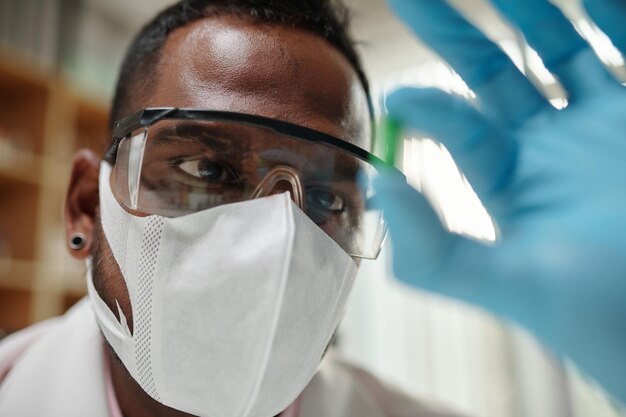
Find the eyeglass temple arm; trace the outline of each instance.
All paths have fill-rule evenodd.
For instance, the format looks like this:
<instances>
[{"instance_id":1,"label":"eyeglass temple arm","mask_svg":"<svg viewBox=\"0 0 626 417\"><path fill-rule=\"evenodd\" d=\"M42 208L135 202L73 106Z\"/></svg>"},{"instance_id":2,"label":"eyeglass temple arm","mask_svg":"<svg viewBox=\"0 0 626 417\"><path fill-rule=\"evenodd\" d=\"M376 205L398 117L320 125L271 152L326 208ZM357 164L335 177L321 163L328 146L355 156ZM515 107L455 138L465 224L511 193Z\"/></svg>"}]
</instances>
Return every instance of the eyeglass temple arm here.
<instances>
[{"instance_id":1,"label":"eyeglass temple arm","mask_svg":"<svg viewBox=\"0 0 626 417\"><path fill-rule=\"evenodd\" d=\"M178 111L180 109L173 107L167 108L155 108L145 109L139 112L133 114L115 123L114 128L114 139L120 139L126 136L139 127L149 125L169 115Z\"/></svg>"},{"instance_id":2,"label":"eyeglass temple arm","mask_svg":"<svg viewBox=\"0 0 626 417\"><path fill-rule=\"evenodd\" d=\"M122 139L130 134L139 127L150 125L167 116L177 112L180 108L170 107L166 107L164 108L156 108L144 109L116 122L115 123L113 131L113 141L105 153L104 158L110 162L114 162L119 144Z\"/></svg>"}]
</instances>

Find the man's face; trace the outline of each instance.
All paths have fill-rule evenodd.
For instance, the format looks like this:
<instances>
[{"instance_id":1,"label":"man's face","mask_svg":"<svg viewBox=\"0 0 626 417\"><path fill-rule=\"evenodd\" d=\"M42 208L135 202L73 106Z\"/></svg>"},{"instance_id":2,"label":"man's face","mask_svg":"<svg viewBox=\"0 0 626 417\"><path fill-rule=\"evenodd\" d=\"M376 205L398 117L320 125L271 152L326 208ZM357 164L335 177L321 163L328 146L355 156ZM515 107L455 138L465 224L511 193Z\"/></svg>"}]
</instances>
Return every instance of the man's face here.
<instances>
[{"instance_id":1,"label":"man's face","mask_svg":"<svg viewBox=\"0 0 626 417\"><path fill-rule=\"evenodd\" d=\"M173 107L224 110L254 114L279 119L327 133L346 140L366 149L370 147L370 123L366 97L355 71L345 57L331 45L316 35L288 27L257 23L236 17L223 15L197 21L173 32L163 47L152 88L148 92L138 93L131 103L132 112L148 107ZM117 311L114 299L118 301L132 328L132 313L125 283L97 220L95 225L93 249L94 263L94 285L113 312Z\"/></svg>"}]
</instances>

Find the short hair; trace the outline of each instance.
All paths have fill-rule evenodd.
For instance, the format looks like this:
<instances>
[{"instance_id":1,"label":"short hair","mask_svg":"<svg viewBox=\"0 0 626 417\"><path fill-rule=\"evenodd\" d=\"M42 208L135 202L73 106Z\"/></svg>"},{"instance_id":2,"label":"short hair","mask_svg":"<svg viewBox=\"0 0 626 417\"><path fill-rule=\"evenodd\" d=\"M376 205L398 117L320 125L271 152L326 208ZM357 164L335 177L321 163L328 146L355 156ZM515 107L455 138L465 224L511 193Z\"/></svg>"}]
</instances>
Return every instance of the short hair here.
<instances>
[{"instance_id":1,"label":"short hair","mask_svg":"<svg viewBox=\"0 0 626 417\"><path fill-rule=\"evenodd\" d=\"M350 18L347 8L337 0L182 0L162 11L140 31L131 44L122 63L110 115L110 127L117 120L127 115L130 111L133 89L145 92L149 91L156 66L159 60L162 48L171 32L192 22L211 16L227 14L245 17L261 22L286 25L313 33L326 40L343 54L355 70L367 96L371 117L372 107L368 82L355 48L355 44L348 33Z\"/></svg>"}]
</instances>

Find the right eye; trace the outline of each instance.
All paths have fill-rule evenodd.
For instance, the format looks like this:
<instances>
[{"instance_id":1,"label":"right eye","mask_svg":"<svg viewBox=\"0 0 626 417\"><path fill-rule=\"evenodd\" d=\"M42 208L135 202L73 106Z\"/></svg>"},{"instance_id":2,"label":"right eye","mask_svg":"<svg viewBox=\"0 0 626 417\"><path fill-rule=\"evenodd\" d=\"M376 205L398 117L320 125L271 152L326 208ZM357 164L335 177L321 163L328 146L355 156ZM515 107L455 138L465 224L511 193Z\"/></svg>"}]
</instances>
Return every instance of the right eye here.
<instances>
[{"instance_id":1,"label":"right eye","mask_svg":"<svg viewBox=\"0 0 626 417\"><path fill-rule=\"evenodd\" d=\"M206 158L177 161L175 164L178 169L184 173L205 182L232 182L237 180L230 167L215 161L210 160Z\"/></svg>"},{"instance_id":2,"label":"right eye","mask_svg":"<svg viewBox=\"0 0 626 417\"><path fill-rule=\"evenodd\" d=\"M317 208L315 209L336 213L340 213L344 211L345 207L345 203L343 197L329 189L318 187L312 187L306 190L306 194L307 206Z\"/></svg>"}]
</instances>

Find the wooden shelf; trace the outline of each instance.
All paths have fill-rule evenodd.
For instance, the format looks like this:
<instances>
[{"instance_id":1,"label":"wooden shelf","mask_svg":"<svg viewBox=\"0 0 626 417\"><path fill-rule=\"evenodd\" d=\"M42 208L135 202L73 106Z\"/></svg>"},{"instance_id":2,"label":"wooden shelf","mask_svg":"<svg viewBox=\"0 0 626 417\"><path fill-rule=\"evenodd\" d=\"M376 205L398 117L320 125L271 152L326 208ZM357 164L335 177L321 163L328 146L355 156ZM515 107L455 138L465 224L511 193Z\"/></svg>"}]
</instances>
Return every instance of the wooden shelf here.
<instances>
[{"instance_id":1,"label":"wooden shelf","mask_svg":"<svg viewBox=\"0 0 626 417\"><path fill-rule=\"evenodd\" d=\"M35 256L33 243L37 236L36 224L37 212L37 206L40 190L36 185L25 184L20 181L9 182L5 181L0 186L0 195L3 196L0 205L0 233L4 238L4 240L8 239L10 256L14 257L15 259L34 260Z\"/></svg>"},{"instance_id":2,"label":"wooden shelf","mask_svg":"<svg viewBox=\"0 0 626 417\"><path fill-rule=\"evenodd\" d=\"M48 89L51 84L55 82L54 78L46 74L42 74L32 70L33 62L27 59L23 55L14 52L3 46L0 49L0 85L8 88L10 87L16 90L24 88L27 94L32 90L44 91Z\"/></svg>"},{"instance_id":3,"label":"wooden shelf","mask_svg":"<svg viewBox=\"0 0 626 417\"><path fill-rule=\"evenodd\" d=\"M38 73L22 58L8 54L6 50L0 48L0 331L13 331L39 320L62 313L86 293L83 266L72 260L65 248L62 212L74 151L86 146L101 154L107 143L108 111L106 105L91 97L84 96L55 74Z\"/></svg>"},{"instance_id":4,"label":"wooden shelf","mask_svg":"<svg viewBox=\"0 0 626 417\"><path fill-rule=\"evenodd\" d=\"M15 182L32 185L39 185L40 175L39 169L41 165L37 157L25 152L22 152L14 156L11 161L5 161L6 157L0 157L0 183L11 183Z\"/></svg>"},{"instance_id":5,"label":"wooden shelf","mask_svg":"<svg viewBox=\"0 0 626 417\"><path fill-rule=\"evenodd\" d=\"M20 329L31 324L29 317L32 306L32 294L30 290L26 289L0 289L0 328L9 333Z\"/></svg>"},{"instance_id":6,"label":"wooden shelf","mask_svg":"<svg viewBox=\"0 0 626 417\"><path fill-rule=\"evenodd\" d=\"M3 73L0 67L0 131L3 141L9 141L18 152L31 153L41 155L43 150L45 119L49 94L49 90L36 84L32 85L24 83L21 78L10 79L7 73Z\"/></svg>"},{"instance_id":7,"label":"wooden shelf","mask_svg":"<svg viewBox=\"0 0 626 417\"><path fill-rule=\"evenodd\" d=\"M0 289L28 290L34 287L34 278L36 273L37 267L36 262L8 258L0 258Z\"/></svg>"},{"instance_id":8,"label":"wooden shelf","mask_svg":"<svg viewBox=\"0 0 626 417\"><path fill-rule=\"evenodd\" d=\"M77 148L88 148L100 155L104 154L108 141L108 113L102 105L92 101L82 99L78 101L76 124L77 139L76 144Z\"/></svg>"}]
</instances>

